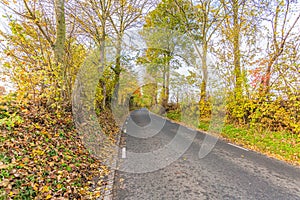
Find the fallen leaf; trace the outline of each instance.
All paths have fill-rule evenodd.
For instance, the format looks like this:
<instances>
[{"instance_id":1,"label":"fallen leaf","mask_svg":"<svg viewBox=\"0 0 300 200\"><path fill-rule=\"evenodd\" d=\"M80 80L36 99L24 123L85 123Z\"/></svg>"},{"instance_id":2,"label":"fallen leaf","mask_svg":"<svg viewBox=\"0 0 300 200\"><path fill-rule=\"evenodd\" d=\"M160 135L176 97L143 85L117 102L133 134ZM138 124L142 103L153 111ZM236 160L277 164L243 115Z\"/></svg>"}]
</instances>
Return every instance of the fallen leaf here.
<instances>
[{"instance_id":1,"label":"fallen leaf","mask_svg":"<svg viewBox=\"0 0 300 200\"><path fill-rule=\"evenodd\" d=\"M1 164L0 165L0 169L5 169L9 167L9 165Z\"/></svg>"},{"instance_id":2,"label":"fallen leaf","mask_svg":"<svg viewBox=\"0 0 300 200\"><path fill-rule=\"evenodd\" d=\"M7 187L9 184L10 183L9 179L5 179L1 181L0 184L1 187Z\"/></svg>"}]
</instances>

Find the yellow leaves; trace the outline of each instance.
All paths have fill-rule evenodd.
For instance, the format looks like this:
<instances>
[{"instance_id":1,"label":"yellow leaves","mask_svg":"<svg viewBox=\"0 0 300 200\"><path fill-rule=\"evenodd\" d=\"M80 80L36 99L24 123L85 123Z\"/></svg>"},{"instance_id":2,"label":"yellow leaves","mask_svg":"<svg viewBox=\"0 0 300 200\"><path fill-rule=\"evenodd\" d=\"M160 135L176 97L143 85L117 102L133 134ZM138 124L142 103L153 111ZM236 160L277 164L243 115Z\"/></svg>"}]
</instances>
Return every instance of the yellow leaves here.
<instances>
[{"instance_id":1,"label":"yellow leaves","mask_svg":"<svg viewBox=\"0 0 300 200\"><path fill-rule=\"evenodd\" d=\"M35 24L39 23L39 19L37 17L34 21Z\"/></svg>"},{"instance_id":2,"label":"yellow leaves","mask_svg":"<svg viewBox=\"0 0 300 200\"><path fill-rule=\"evenodd\" d=\"M119 2L121 6L121 7L125 7L127 3L127 1L125 0L120 0Z\"/></svg>"},{"instance_id":3,"label":"yellow leaves","mask_svg":"<svg viewBox=\"0 0 300 200\"><path fill-rule=\"evenodd\" d=\"M52 195L48 194L46 197L46 199L51 199Z\"/></svg>"},{"instance_id":4,"label":"yellow leaves","mask_svg":"<svg viewBox=\"0 0 300 200\"><path fill-rule=\"evenodd\" d=\"M66 155L65 154L65 159L68 160L72 159L72 156Z\"/></svg>"},{"instance_id":5,"label":"yellow leaves","mask_svg":"<svg viewBox=\"0 0 300 200\"><path fill-rule=\"evenodd\" d=\"M36 129L41 129L42 127L37 123L35 123L34 126Z\"/></svg>"},{"instance_id":6,"label":"yellow leaves","mask_svg":"<svg viewBox=\"0 0 300 200\"><path fill-rule=\"evenodd\" d=\"M42 130L41 133L46 136L49 137L50 137L50 135L46 130Z\"/></svg>"},{"instance_id":7,"label":"yellow leaves","mask_svg":"<svg viewBox=\"0 0 300 200\"><path fill-rule=\"evenodd\" d=\"M50 188L49 186L43 186L42 188L41 186L40 192L45 193L49 192Z\"/></svg>"},{"instance_id":8,"label":"yellow leaves","mask_svg":"<svg viewBox=\"0 0 300 200\"><path fill-rule=\"evenodd\" d=\"M34 191L38 191L38 184L34 184L33 187Z\"/></svg>"},{"instance_id":9,"label":"yellow leaves","mask_svg":"<svg viewBox=\"0 0 300 200\"><path fill-rule=\"evenodd\" d=\"M32 156L39 156L44 155L45 152L42 150L38 149L34 149L32 152Z\"/></svg>"},{"instance_id":10,"label":"yellow leaves","mask_svg":"<svg viewBox=\"0 0 300 200\"><path fill-rule=\"evenodd\" d=\"M62 185L61 184L57 184L57 188L58 190L62 188Z\"/></svg>"},{"instance_id":11,"label":"yellow leaves","mask_svg":"<svg viewBox=\"0 0 300 200\"><path fill-rule=\"evenodd\" d=\"M101 196L101 192L100 191L96 191L95 193L95 197L100 197Z\"/></svg>"},{"instance_id":12,"label":"yellow leaves","mask_svg":"<svg viewBox=\"0 0 300 200\"><path fill-rule=\"evenodd\" d=\"M6 0L2 0L2 1L5 5L9 5L9 2Z\"/></svg>"},{"instance_id":13,"label":"yellow leaves","mask_svg":"<svg viewBox=\"0 0 300 200\"><path fill-rule=\"evenodd\" d=\"M85 195L87 190L85 189L87 188L81 188L79 191L79 192L81 195Z\"/></svg>"},{"instance_id":14,"label":"yellow leaves","mask_svg":"<svg viewBox=\"0 0 300 200\"><path fill-rule=\"evenodd\" d=\"M18 166L23 168L25 165L23 163L19 163L19 165Z\"/></svg>"}]
</instances>

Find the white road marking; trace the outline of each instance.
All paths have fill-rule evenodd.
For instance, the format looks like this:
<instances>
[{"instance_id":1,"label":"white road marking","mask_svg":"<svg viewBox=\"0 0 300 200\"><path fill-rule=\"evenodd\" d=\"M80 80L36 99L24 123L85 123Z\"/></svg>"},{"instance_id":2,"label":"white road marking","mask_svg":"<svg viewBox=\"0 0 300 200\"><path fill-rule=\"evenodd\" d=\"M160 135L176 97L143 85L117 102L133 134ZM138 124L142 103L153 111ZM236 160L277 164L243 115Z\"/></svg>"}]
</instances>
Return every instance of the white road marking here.
<instances>
[{"instance_id":1,"label":"white road marking","mask_svg":"<svg viewBox=\"0 0 300 200\"><path fill-rule=\"evenodd\" d=\"M239 148L246 151L250 151L247 149L234 144L228 143L228 144L237 148Z\"/></svg>"},{"instance_id":2,"label":"white road marking","mask_svg":"<svg viewBox=\"0 0 300 200\"><path fill-rule=\"evenodd\" d=\"M122 158L125 159L126 157L126 147L123 147L122 150Z\"/></svg>"}]
</instances>

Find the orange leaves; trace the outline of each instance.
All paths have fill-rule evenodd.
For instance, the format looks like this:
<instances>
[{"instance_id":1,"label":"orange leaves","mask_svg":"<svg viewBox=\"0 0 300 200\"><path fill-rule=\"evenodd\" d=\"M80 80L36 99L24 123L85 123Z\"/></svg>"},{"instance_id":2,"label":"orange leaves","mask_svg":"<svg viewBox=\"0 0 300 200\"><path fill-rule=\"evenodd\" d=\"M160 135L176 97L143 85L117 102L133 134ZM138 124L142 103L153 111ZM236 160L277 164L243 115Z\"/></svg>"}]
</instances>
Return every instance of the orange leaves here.
<instances>
[{"instance_id":1,"label":"orange leaves","mask_svg":"<svg viewBox=\"0 0 300 200\"><path fill-rule=\"evenodd\" d=\"M4 5L9 5L9 2L6 0L2 0L2 3L6 4Z\"/></svg>"},{"instance_id":2,"label":"orange leaves","mask_svg":"<svg viewBox=\"0 0 300 200\"><path fill-rule=\"evenodd\" d=\"M252 70L249 70L249 72L252 77L251 86L255 88L260 84L263 74L263 69L261 68L256 68Z\"/></svg>"}]
</instances>

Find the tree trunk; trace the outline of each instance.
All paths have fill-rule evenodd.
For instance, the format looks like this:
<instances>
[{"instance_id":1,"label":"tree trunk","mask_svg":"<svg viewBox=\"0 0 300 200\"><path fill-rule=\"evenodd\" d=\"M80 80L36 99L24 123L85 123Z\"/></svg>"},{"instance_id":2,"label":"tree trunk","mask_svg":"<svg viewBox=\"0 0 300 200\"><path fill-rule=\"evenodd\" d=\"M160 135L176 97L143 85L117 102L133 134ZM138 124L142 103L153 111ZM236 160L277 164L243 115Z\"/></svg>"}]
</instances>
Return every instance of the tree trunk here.
<instances>
[{"instance_id":1,"label":"tree trunk","mask_svg":"<svg viewBox=\"0 0 300 200\"><path fill-rule=\"evenodd\" d=\"M122 43L123 33L121 33L118 35L116 51L116 55L115 68L113 70L115 74L114 83L114 92L113 97L115 101L119 101L118 100L119 84L121 71L121 57Z\"/></svg>"},{"instance_id":2,"label":"tree trunk","mask_svg":"<svg viewBox=\"0 0 300 200\"><path fill-rule=\"evenodd\" d=\"M165 60L163 68L163 82L162 99L162 105L165 109L166 108L168 103L169 97L169 92L170 76L170 56L169 54L165 54L164 56Z\"/></svg>"},{"instance_id":3,"label":"tree trunk","mask_svg":"<svg viewBox=\"0 0 300 200\"><path fill-rule=\"evenodd\" d=\"M200 98L201 101L206 101L206 89L208 76L207 65L207 54L208 48L207 43L205 37L203 43L202 48L202 63L203 77L200 90L201 91ZM206 36L202 36L204 37Z\"/></svg>"},{"instance_id":4,"label":"tree trunk","mask_svg":"<svg viewBox=\"0 0 300 200\"><path fill-rule=\"evenodd\" d=\"M54 52L55 60L56 64L60 67L60 73L62 81L60 86L61 90L61 96L62 100L70 100L70 95L71 91L69 91L69 89L67 85L66 68L64 60L65 50L64 46L66 38L66 30L65 15L65 11L64 7L65 3L65 0L55 0L55 6L56 26L56 40L54 44Z\"/></svg>"},{"instance_id":5,"label":"tree trunk","mask_svg":"<svg viewBox=\"0 0 300 200\"><path fill-rule=\"evenodd\" d=\"M167 66L166 70L167 68L166 75L166 94L165 92L166 105L168 104L169 96L169 92L170 78L170 64L168 60L167 65Z\"/></svg>"},{"instance_id":6,"label":"tree trunk","mask_svg":"<svg viewBox=\"0 0 300 200\"><path fill-rule=\"evenodd\" d=\"M161 103L162 107L164 107L165 109L166 105L166 67L164 64L163 69L163 83L161 95Z\"/></svg>"},{"instance_id":7,"label":"tree trunk","mask_svg":"<svg viewBox=\"0 0 300 200\"><path fill-rule=\"evenodd\" d=\"M240 62L240 32L239 15L238 10L239 12L239 1L237 0L233 0L233 47L234 61L234 65L235 85L235 89L234 93L235 97L236 100L240 99L242 95L242 78Z\"/></svg>"},{"instance_id":8,"label":"tree trunk","mask_svg":"<svg viewBox=\"0 0 300 200\"><path fill-rule=\"evenodd\" d=\"M104 19L101 24L102 24L102 32L100 44L100 56L101 62L100 60L101 65L100 69L99 67L100 72L104 72L105 68L106 59L105 58L105 48L106 42L105 44L106 34L106 23ZM105 109L107 103L106 100L107 94L107 90L105 81L101 81L103 99L102 102L102 109ZM100 73L103 78L103 73ZM101 80L101 77L100 78Z\"/></svg>"}]
</instances>

